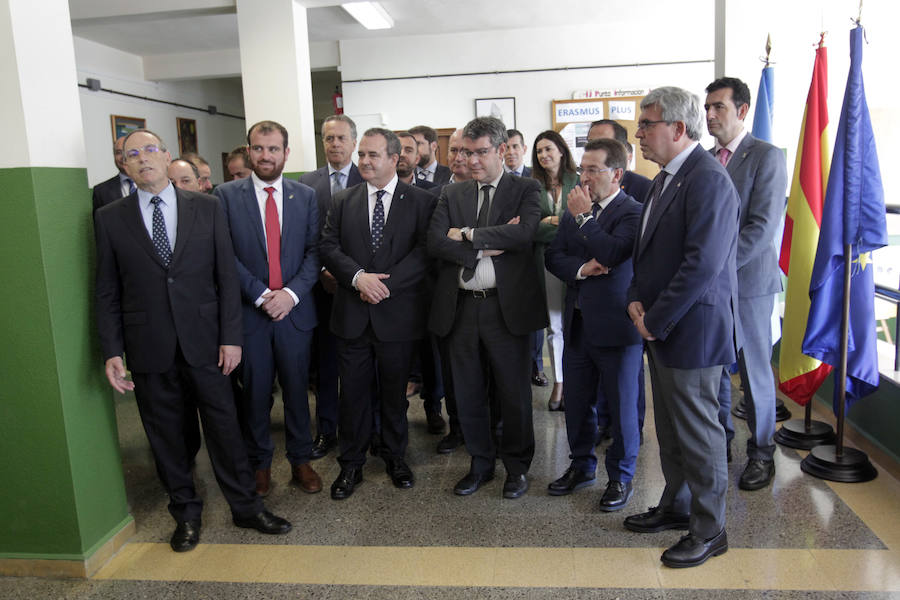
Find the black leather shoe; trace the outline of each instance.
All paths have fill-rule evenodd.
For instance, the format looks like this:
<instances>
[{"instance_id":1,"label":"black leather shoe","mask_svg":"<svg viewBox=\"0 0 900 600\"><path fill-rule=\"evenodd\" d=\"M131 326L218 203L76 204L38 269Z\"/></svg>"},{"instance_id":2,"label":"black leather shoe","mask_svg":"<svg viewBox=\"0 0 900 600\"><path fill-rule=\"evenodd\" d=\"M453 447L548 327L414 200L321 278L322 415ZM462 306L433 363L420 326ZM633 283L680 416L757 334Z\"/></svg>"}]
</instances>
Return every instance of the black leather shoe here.
<instances>
[{"instance_id":1,"label":"black leather shoe","mask_svg":"<svg viewBox=\"0 0 900 600\"><path fill-rule=\"evenodd\" d=\"M578 489L588 486L593 485L595 481L595 475L593 472L587 473L570 466L562 476L548 485L548 494L554 496L568 495Z\"/></svg>"},{"instance_id":2,"label":"black leather shoe","mask_svg":"<svg viewBox=\"0 0 900 600\"><path fill-rule=\"evenodd\" d=\"M539 387L547 387L549 384L549 380L543 372L539 371L532 372L532 384Z\"/></svg>"},{"instance_id":3,"label":"black leather shoe","mask_svg":"<svg viewBox=\"0 0 900 600\"><path fill-rule=\"evenodd\" d=\"M492 480L494 476L493 472L480 474L475 473L470 471L467 475L462 478L454 487L454 494L464 496L470 495L477 491L484 484Z\"/></svg>"},{"instance_id":4,"label":"black leather shoe","mask_svg":"<svg viewBox=\"0 0 900 600\"><path fill-rule=\"evenodd\" d=\"M437 444L436 451L439 454L447 454L451 453L460 446L463 445L464 441L462 434L460 432L456 432L452 430Z\"/></svg>"},{"instance_id":5,"label":"black leather shoe","mask_svg":"<svg viewBox=\"0 0 900 600\"><path fill-rule=\"evenodd\" d=\"M312 459L318 459L324 457L333 449L337 446L337 435L333 434L319 434L316 438L310 455Z\"/></svg>"},{"instance_id":6,"label":"black leather shoe","mask_svg":"<svg viewBox=\"0 0 900 600\"><path fill-rule=\"evenodd\" d=\"M186 552L194 549L199 542L200 536L201 522L198 520L194 521L179 522L170 540L170 546L176 552Z\"/></svg>"},{"instance_id":7,"label":"black leather shoe","mask_svg":"<svg viewBox=\"0 0 900 600\"><path fill-rule=\"evenodd\" d=\"M686 530L689 526L689 515L669 512L659 507L652 507L646 512L629 516L624 521L624 526L631 531L642 533L654 533L671 529L677 529Z\"/></svg>"},{"instance_id":8,"label":"black leather shoe","mask_svg":"<svg viewBox=\"0 0 900 600\"><path fill-rule=\"evenodd\" d=\"M514 475L512 474L508 474L503 486L503 497L509 499L515 499L521 497L530 488L525 474Z\"/></svg>"},{"instance_id":9,"label":"black leather shoe","mask_svg":"<svg viewBox=\"0 0 900 600\"><path fill-rule=\"evenodd\" d=\"M440 412L426 412L427 428L428 433L437 435L439 434L443 434L445 427L445 423Z\"/></svg>"},{"instance_id":10,"label":"black leather shoe","mask_svg":"<svg viewBox=\"0 0 900 600\"><path fill-rule=\"evenodd\" d=\"M342 469L331 487L331 498L335 500L340 500L348 498L352 495L355 489L356 485L360 484L363 480L361 467Z\"/></svg>"},{"instance_id":11,"label":"black leather shoe","mask_svg":"<svg viewBox=\"0 0 900 600\"><path fill-rule=\"evenodd\" d=\"M291 523L284 519L273 514L267 510L264 510L254 516L241 518L234 516L233 523L237 526L243 528L251 528L266 534L285 534L291 531L292 527Z\"/></svg>"},{"instance_id":12,"label":"black leather shoe","mask_svg":"<svg viewBox=\"0 0 900 600\"><path fill-rule=\"evenodd\" d=\"M724 528L719 534L706 541L691 534L683 536L679 541L664 552L661 557L662 564L672 568L680 568L697 566L703 563L710 557L724 554L728 549L727 535Z\"/></svg>"},{"instance_id":13,"label":"black leather shoe","mask_svg":"<svg viewBox=\"0 0 900 600\"><path fill-rule=\"evenodd\" d=\"M600 511L609 512L618 511L624 507L633 494L633 486L631 481L623 483L618 481L609 481L606 489L600 500L599 507Z\"/></svg>"},{"instance_id":14,"label":"black leather shoe","mask_svg":"<svg viewBox=\"0 0 900 600\"><path fill-rule=\"evenodd\" d=\"M750 459L739 479L739 488L747 491L757 490L767 486L771 481L775 472L774 460Z\"/></svg>"},{"instance_id":15,"label":"black leather shoe","mask_svg":"<svg viewBox=\"0 0 900 600\"><path fill-rule=\"evenodd\" d=\"M407 489L413 487L414 483L414 477L412 472L408 465L401 459L387 460L386 471L391 479L394 486L401 489Z\"/></svg>"}]
</instances>

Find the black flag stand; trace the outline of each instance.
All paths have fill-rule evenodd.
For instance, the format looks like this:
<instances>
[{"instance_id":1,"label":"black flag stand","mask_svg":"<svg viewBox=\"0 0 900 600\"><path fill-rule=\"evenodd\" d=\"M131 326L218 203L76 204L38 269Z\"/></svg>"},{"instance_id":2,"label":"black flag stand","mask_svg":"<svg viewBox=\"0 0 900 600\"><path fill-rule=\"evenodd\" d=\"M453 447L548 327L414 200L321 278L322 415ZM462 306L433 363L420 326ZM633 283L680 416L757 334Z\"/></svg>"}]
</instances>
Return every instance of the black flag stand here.
<instances>
[{"instance_id":1,"label":"black flag stand","mask_svg":"<svg viewBox=\"0 0 900 600\"><path fill-rule=\"evenodd\" d=\"M850 244L844 244L844 276L842 316L841 328L840 367L836 377L838 392L837 436L834 445L822 445L814 447L808 456L801 461L801 470L820 479L849 483L870 481L877 476L877 471L864 452L853 448L845 448L843 442L845 415L847 361L849 330L849 313L851 278L852 248ZM811 405L807 403L807 415Z\"/></svg>"}]
</instances>

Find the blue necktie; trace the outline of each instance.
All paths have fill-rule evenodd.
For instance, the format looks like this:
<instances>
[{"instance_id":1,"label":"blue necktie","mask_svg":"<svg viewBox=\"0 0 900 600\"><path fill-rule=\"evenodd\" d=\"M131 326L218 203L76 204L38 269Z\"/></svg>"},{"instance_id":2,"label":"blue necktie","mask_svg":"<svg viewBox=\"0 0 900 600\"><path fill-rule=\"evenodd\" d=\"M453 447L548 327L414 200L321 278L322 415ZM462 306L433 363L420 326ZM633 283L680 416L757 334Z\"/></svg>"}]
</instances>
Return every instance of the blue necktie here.
<instances>
[{"instance_id":1,"label":"blue necktie","mask_svg":"<svg viewBox=\"0 0 900 600\"><path fill-rule=\"evenodd\" d=\"M384 190L378 190L376 193L376 199L375 206L373 211L371 229L371 248L373 253L379 249L383 240L383 230L385 222L385 213L382 198L386 191Z\"/></svg>"},{"instance_id":2,"label":"blue necktie","mask_svg":"<svg viewBox=\"0 0 900 600\"><path fill-rule=\"evenodd\" d=\"M157 195L150 200L154 207L152 218L152 241L156 250L166 267L168 267L172 257L172 252L167 234L163 215L159 205L162 200Z\"/></svg>"},{"instance_id":3,"label":"blue necktie","mask_svg":"<svg viewBox=\"0 0 900 600\"><path fill-rule=\"evenodd\" d=\"M332 173L331 194L333 196L344 189L341 183L341 171L336 171Z\"/></svg>"},{"instance_id":4,"label":"blue necktie","mask_svg":"<svg viewBox=\"0 0 900 600\"><path fill-rule=\"evenodd\" d=\"M125 178L125 180L129 187L129 194L132 194L136 192L136 186L133 180L129 178Z\"/></svg>"}]
</instances>

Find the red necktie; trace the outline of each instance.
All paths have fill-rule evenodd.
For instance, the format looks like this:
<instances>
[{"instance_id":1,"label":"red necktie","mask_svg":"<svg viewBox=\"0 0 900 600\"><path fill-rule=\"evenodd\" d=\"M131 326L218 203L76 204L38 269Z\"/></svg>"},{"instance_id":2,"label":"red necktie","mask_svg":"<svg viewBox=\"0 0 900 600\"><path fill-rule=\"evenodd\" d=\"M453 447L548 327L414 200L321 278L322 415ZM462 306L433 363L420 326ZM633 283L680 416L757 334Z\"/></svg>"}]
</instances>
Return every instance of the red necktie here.
<instances>
[{"instance_id":1,"label":"red necktie","mask_svg":"<svg viewBox=\"0 0 900 600\"><path fill-rule=\"evenodd\" d=\"M280 238L281 236L278 213L274 198L275 187L266 187L265 190L268 194L265 211L265 226L268 256L269 270L269 278L268 287L272 290L277 290L283 288L280 260Z\"/></svg>"},{"instance_id":2,"label":"red necktie","mask_svg":"<svg viewBox=\"0 0 900 600\"><path fill-rule=\"evenodd\" d=\"M731 151L724 147L721 147L717 154L717 158L723 167L727 166L728 161L731 154Z\"/></svg>"}]
</instances>

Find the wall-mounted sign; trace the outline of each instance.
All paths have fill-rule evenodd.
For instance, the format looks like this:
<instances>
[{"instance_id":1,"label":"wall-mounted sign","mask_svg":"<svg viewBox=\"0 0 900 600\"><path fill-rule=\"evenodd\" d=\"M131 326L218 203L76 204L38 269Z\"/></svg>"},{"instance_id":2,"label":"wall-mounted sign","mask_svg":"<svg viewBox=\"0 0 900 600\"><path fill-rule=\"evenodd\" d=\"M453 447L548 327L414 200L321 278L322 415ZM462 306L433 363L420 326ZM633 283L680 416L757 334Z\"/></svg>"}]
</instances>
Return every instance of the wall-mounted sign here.
<instances>
[{"instance_id":1,"label":"wall-mounted sign","mask_svg":"<svg viewBox=\"0 0 900 600\"><path fill-rule=\"evenodd\" d=\"M582 122L590 122L604 118L603 104L594 101L579 103L575 102L562 104L558 103L554 108L554 122L559 123Z\"/></svg>"},{"instance_id":2,"label":"wall-mounted sign","mask_svg":"<svg viewBox=\"0 0 900 600\"><path fill-rule=\"evenodd\" d=\"M612 98L627 96L645 96L652 88L634 87L635 88L598 89L592 89L580 90L573 92L572 99Z\"/></svg>"}]
</instances>

